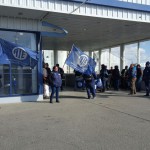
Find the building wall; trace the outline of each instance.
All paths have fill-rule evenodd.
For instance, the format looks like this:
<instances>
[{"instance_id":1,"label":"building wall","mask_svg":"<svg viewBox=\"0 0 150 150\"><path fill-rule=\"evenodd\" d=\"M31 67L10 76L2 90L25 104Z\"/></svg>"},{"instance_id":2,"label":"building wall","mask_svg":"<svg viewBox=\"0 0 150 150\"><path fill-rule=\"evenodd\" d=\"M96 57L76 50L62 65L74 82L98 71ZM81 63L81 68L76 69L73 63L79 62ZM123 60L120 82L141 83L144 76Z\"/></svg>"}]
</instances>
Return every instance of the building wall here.
<instances>
[{"instance_id":1,"label":"building wall","mask_svg":"<svg viewBox=\"0 0 150 150\"><path fill-rule=\"evenodd\" d=\"M118 0L121 1L128 2L141 4L150 5L150 0Z\"/></svg>"},{"instance_id":2,"label":"building wall","mask_svg":"<svg viewBox=\"0 0 150 150\"><path fill-rule=\"evenodd\" d=\"M38 31L41 26L41 25L38 20L34 19L20 18L5 16L0 16L0 28L6 29L21 30L34 31Z\"/></svg>"},{"instance_id":3,"label":"building wall","mask_svg":"<svg viewBox=\"0 0 150 150\"><path fill-rule=\"evenodd\" d=\"M90 16L97 17L110 18L124 20L129 20L143 22L150 22L150 12L148 8L147 11L142 11L133 9L123 9L123 6L119 8L118 6L118 8L101 5L87 4L81 5L81 3L73 2L69 1L53 0L0 0L0 5L5 6L23 8L37 10L47 11L52 12L66 13L68 14L73 13L71 14ZM150 0L126 0L126 2L135 3L141 4L150 5ZM30 21L36 22L37 21L29 20ZM73 11L77 8L79 8L75 11ZM36 23L36 26L38 26L38 23ZM37 31L39 29L41 29L37 27Z\"/></svg>"}]
</instances>

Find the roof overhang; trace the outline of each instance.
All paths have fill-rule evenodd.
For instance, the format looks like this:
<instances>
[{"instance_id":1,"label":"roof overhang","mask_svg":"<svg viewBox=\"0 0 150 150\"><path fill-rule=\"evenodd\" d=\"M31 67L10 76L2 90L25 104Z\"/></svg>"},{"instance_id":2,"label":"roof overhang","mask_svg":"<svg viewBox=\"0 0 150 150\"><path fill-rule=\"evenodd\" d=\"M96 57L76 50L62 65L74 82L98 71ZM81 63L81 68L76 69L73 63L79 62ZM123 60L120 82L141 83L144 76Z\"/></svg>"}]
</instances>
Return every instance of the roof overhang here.
<instances>
[{"instance_id":1,"label":"roof overhang","mask_svg":"<svg viewBox=\"0 0 150 150\"><path fill-rule=\"evenodd\" d=\"M68 14L50 13L44 20L51 23L56 25L62 27L68 31L68 35L62 38L57 38L43 37L43 49L55 49L66 50L70 50L72 44L76 44L77 45L83 49L88 50L97 50L111 46L115 46L120 44L132 42L136 41L150 38L150 24L148 23L138 22L123 20L118 20L114 19L104 18L91 17L74 15Z\"/></svg>"},{"instance_id":2,"label":"roof overhang","mask_svg":"<svg viewBox=\"0 0 150 150\"><path fill-rule=\"evenodd\" d=\"M70 50L73 43L79 47L84 50L98 50L104 48L106 48L112 46L116 46L123 43L127 43L150 38L150 24L145 22L131 21L127 20L123 20L100 17L94 17L74 14L60 13L56 12L52 12L37 10L19 8L11 7L0 6L0 14L1 16L5 16L7 15L11 17L22 18L31 18L39 20L49 22L47 23L53 24L64 29L68 31L67 35L63 37L49 37L43 36L42 39L42 44L43 49L66 50Z\"/></svg>"}]
</instances>

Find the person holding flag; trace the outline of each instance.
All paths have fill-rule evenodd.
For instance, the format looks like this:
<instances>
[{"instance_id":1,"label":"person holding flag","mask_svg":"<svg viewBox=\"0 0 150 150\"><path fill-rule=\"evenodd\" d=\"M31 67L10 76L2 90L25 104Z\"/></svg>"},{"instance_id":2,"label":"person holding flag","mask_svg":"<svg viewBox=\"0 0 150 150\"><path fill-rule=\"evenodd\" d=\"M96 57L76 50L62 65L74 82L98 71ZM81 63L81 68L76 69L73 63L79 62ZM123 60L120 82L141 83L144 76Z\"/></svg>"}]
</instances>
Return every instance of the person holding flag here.
<instances>
[{"instance_id":1,"label":"person holding flag","mask_svg":"<svg viewBox=\"0 0 150 150\"><path fill-rule=\"evenodd\" d=\"M81 72L83 75L83 77L86 83L86 87L88 96L88 98L91 98L90 94L91 92L94 99L95 95L95 83L94 79L96 79L96 75L95 70L96 62L90 57L84 53L78 48L73 45L70 53L65 62L66 64L75 70Z\"/></svg>"},{"instance_id":2,"label":"person holding flag","mask_svg":"<svg viewBox=\"0 0 150 150\"><path fill-rule=\"evenodd\" d=\"M97 77L95 72L93 72L93 73L89 75L90 74L83 74L83 77L85 81L85 84L87 93L88 99L91 99L91 93L92 95L93 100L94 99L96 95L95 84L95 80Z\"/></svg>"}]
</instances>

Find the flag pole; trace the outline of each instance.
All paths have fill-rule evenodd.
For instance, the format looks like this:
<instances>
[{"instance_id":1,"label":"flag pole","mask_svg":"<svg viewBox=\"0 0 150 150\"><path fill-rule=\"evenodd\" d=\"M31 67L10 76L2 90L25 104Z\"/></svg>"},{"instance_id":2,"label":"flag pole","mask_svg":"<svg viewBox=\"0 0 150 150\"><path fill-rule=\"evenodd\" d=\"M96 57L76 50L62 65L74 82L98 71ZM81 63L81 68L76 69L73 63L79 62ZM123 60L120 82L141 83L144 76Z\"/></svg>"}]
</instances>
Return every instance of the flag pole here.
<instances>
[{"instance_id":1,"label":"flag pole","mask_svg":"<svg viewBox=\"0 0 150 150\"><path fill-rule=\"evenodd\" d=\"M74 44L73 44L71 49L68 54L63 66L63 70L65 65L67 59L69 56L69 55L71 52L73 48Z\"/></svg>"}]
</instances>

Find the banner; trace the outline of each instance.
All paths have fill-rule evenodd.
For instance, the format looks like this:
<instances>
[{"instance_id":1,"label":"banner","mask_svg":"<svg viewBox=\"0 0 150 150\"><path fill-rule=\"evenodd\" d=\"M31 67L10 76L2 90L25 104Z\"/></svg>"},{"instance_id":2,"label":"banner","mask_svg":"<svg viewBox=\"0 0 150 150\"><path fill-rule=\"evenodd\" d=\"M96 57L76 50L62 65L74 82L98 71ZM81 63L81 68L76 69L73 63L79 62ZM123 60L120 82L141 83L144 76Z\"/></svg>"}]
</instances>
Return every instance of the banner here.
<instances>
[{"instance_id":1,"label":"banner","mask_svg":"<svg viewBox=\"0 0 150 150\"><path fill-rule=\"evenodd\" d=\"M95 71L96 62L90 57L83 52L78 48L73 45L70 53L65 62L66 64L77 71L81 72L82 73L90 75L91 74Z\"/></svg>"},{"instance_id":2,"label":"banner","mask_svg":"<svg viewBox=\"0 0 150 150\"><path fill-rule=\"evenodd\" d=\"M10 63L21 66L30 66L32 69L36 65L38 60L37 59L37 55L38 55L37 53L33 51L28 48L25 48L14 43L12 43L8 41L4 40L0 38L0 63L2 64L6 64L4 63L8 64Z\"/></svg>"}]
</instances>

